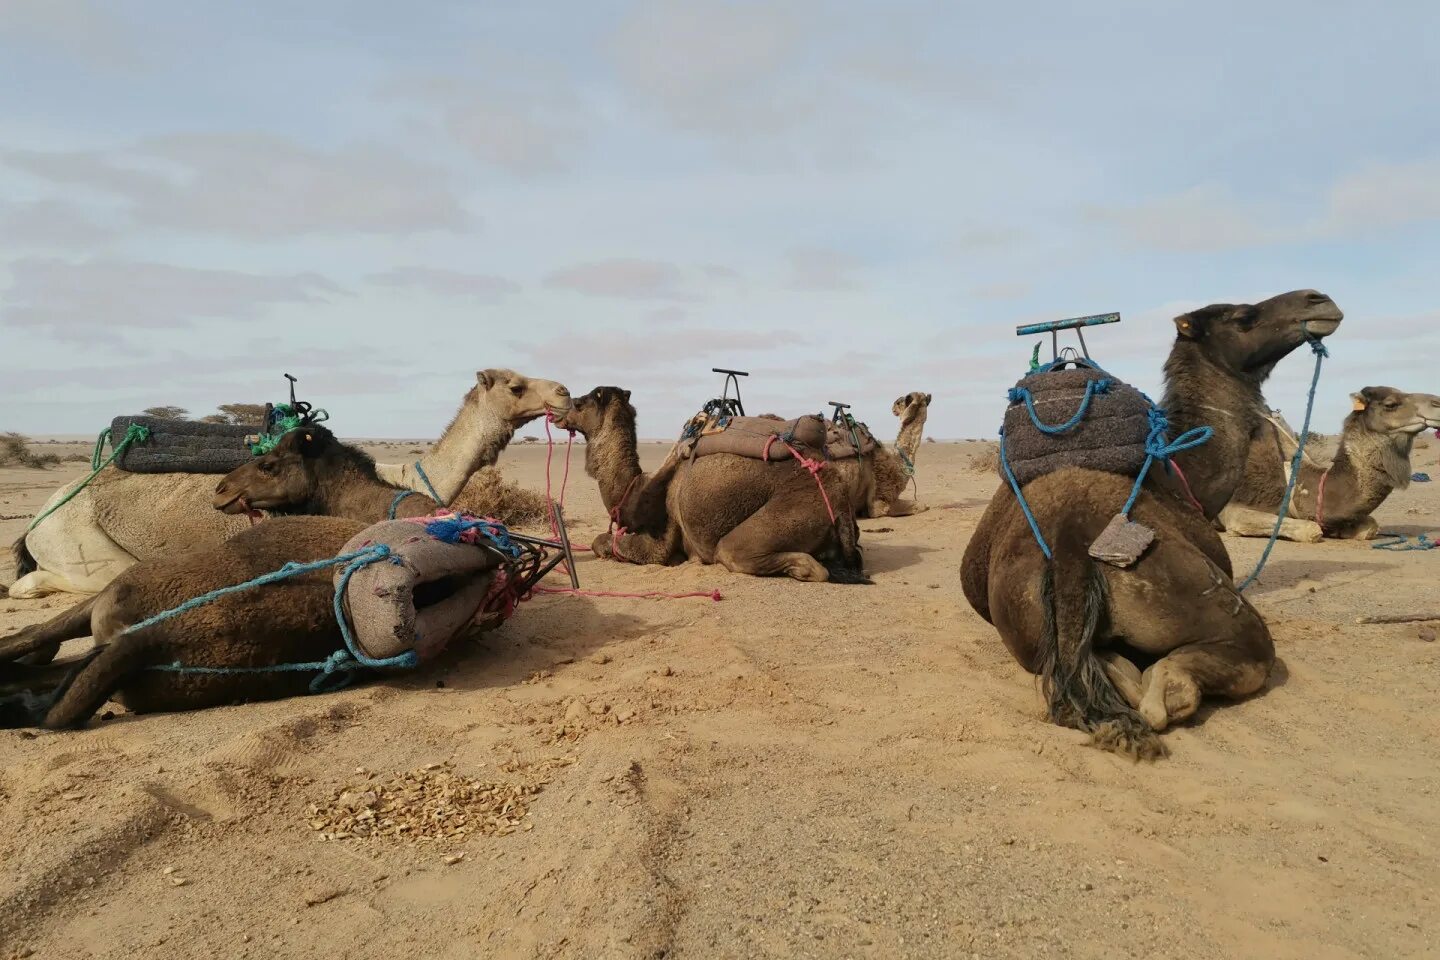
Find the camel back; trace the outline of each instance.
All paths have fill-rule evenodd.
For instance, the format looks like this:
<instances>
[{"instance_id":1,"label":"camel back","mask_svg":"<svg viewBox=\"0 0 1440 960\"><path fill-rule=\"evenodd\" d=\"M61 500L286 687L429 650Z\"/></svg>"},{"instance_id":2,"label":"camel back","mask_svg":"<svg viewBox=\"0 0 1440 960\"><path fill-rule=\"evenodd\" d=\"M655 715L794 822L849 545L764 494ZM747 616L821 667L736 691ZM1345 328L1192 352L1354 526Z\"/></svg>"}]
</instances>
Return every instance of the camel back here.
<instances>
[{"instance_id":1,"label":"camel back","mask_svg":"<svg viewBox=\"0 0 1440 960\"><path fill-rule=\"evenodd\" d=\"M1022 485L1062 467L1082 467L1134 477L1145 467L1146 441L1150 431L1150 403L1142 393L1095 366L1083 363L1073 370L1053 365L1026 376L1011 391L1003 428L1006 457L1018 483Z\"/></svg>"},{"instance_id":2,"label":"camel back","mask_svg":"<svg viewBox=\"0 0 1440 960\"><path fill-rule=\"evenodd\" d=\"M261 427L169 420L146 416L121 416L112 420L111 435L116 438L123 437L132 423L149 429L149 439L126 446L114 464L124 471L140 473L177 473L224 474L254 459L245 437L262 431Z\"/></svg>"},{"instance_id":3,"label":"camel back","mask_svg":"<svg viewBox=\"0 0 1440 960\"><path fill-rule=\"evenodd\" d=\"M484 542L448 542L431 535L426 528L435 518L383 521L366 528L346 544L341 553L351 553L379 543L390 547L390 561L368 564L351 574L342 604L358 645L369 658L386 659L414 650L419 663L432 659L469 625L493 593L506 558ZM341 588L342 568L335 569L336 590Z\"/></svg>"}]
</instances>

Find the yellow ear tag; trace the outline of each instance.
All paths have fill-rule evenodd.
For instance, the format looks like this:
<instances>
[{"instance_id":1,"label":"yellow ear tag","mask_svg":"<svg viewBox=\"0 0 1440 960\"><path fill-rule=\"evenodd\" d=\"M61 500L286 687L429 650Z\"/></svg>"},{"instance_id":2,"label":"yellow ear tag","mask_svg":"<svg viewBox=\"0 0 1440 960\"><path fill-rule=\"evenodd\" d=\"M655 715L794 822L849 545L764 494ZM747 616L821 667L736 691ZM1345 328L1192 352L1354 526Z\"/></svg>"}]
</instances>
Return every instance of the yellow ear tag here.
<instances>
[{"instance_id":1,"label":"yellow ear tag","mask_svg":"<svg viewBox=\"0 0 1440 960\"><path fill-rule=\"evenodd\" d=\"M1357 412L1367 410L1367 402L1361 395L1352 395L1352 409Z\"/></svg>"},{"instance_id":2,"label":"yellow ear tag","mask_svg":"<svg viewBox=\"0 0 1440 960\"><path fill-rule=\"evenodd\" d=\"M308 433L305 436L305 441L309 442L313 441L313 435Z\"/></svg>"}]
</instances>

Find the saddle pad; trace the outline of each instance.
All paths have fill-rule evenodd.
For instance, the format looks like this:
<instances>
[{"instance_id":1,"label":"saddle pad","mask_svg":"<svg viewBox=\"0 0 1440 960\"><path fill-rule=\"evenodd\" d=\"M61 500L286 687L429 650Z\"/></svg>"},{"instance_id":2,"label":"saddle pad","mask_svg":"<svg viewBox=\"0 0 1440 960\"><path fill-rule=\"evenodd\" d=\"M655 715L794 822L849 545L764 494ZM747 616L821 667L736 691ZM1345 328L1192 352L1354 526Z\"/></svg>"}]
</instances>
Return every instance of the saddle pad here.
<instances>
[{"instance_id":1,"label":"saddle pad","mask_svg":"<svg viewBox=\"0 0 1440 960\"><path fill-rule=\"evenodd\" d=\"M115 461L115 465L124 471L140 473L183 473L224 474L254 459L244 438L262 431L261 427L159 419L147 416L122 416L114 419L111 426L111 443L119 443L132 423L144 426L150 431L149 439L129 445Z\"/></svg>"},{"instance_id":2,"label":"saddle pad","mask_svg":"<svg viewBox=\"0 0 1440 960\"><path fill-rule=\"evenodd\" d=\"M783 421L768 417L731 417L718 432L702 432L682 455L695 458L717 453L725 453L757 459L781 460L793 458L789 447L793 446L809 456L817 455L825 447L826 431L824 420L819 415L807 415L793 420Z\"/></svg>"}]
</instances>

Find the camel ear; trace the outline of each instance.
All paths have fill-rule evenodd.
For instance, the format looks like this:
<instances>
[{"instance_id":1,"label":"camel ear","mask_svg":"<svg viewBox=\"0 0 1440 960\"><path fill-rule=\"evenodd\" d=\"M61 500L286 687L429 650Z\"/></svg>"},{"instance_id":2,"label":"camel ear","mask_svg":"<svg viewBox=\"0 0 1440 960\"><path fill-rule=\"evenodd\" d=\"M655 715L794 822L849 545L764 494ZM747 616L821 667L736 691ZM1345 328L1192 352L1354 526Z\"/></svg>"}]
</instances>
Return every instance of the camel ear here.
<instances>
[{"instance_id":1,"label":"camel ear","mask_svg":"<svg viewBox=\"0 0 1440 960\"><path fill-rule=\"evenodd\" d=\"M631 391L627 389L623 389L621 392L625 402L629 403L631 396Z\"/></svg>"},{"instance_id":2,"label":"camel ear","mask_svg":"<svg viewBox=\"0 0 1440 960\"><path fill-rule=\"evenodd\" d=\"M297 431L299 452L304 457L314 457L320 455L324 445L323 439L315 430L307 429L305 430Z\"/></svg>"},{"instance_id":3,"label":"camel ear","mask_svg":"<svg viewBox=\"0 0 1440 960\"><path fill-rule=\"evenodd\" d=\"M1205 331L1205 323L1194 314L1188 313L1177 317L1174 320L1178 335L1187 339L1196 340L1203 338Z\"/></svg>"},{"instance_id":4,"label":"camel ear","mask_svg":"<svg viewBox=\"0 0 1440 960\"><path fill-rule=\"evenodd\" d=\"M494 379L489 370L478 370L476 374L477 383L482 390L488 390L494 385Z\"/></svg>"},{"instance_id":5,"label":"camel ear","mask_svg":"<svg viewBox=\"0 0 1440 960\"><path fill-rule=\"evenodd\" d=\"M925 403L928 406L932 402L933 398L931 394L927 393L925 395L924 393Z\"/></svg>"},{"instance_id":6,"label":"camel ear","mask_svg":"<svg viewBox=\"0 0 1440 960\"><path fill-rule=\"evenodd\" d=\"M1351 393L1352 405L1352 410L1356 412L1364 411L1368 406L1368 401L1363 393Z\"/></svg>"}]
</instances>

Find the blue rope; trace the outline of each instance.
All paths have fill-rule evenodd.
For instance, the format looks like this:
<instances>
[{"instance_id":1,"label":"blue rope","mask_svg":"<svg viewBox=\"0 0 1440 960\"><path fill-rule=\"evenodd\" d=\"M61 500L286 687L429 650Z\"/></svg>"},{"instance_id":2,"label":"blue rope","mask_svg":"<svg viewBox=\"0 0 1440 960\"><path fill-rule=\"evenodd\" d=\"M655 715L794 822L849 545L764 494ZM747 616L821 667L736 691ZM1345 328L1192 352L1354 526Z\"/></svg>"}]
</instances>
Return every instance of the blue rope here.
<instances>
[{"instance_id":1,"label":"blue rope","mask_svg":"<svg viewBox=\"0 0 1440 960\"><path fill-rule=\"evenodd\" d=\"M1002 427L1000 434L1000 446L999 455L1004 474L1016 496L1024 515L1039 546L1047 560L1052 559L1052 553L1041 532L1034 516L1008 463L1005 444L1005 435Z\"/></svg>"},{"instance_id":2,"label":"blue rope","mask_svg":"<svg viewBox=\"0 0 1440 960\"><path fill-rule=\"evenodd\" d=\"M437 504L443 506L448 506L448 503L440 498L425 472L418 459L414 464L414 468L424 484L428 493Z\"/></svg>"},{"instance_id":3,"label":"blue rope","mask_svg":"<svg viewBox=\"0 0 1440 960\"><path fill-rule=\"evenodd\" d=\"M915 474L915 467L911 458L906 455L902 449L896 446L895 451L903 462L906 475L913 478Z\"/></svg>"},{"instance_id":4,"label":"blue rope","mask_svg":"<svg viewBox=\"0 0 1440 960\"><path fill-rule=\"evenodd\" d=\"M1145 443L1146 459L1137 476L1131 492L1122 510L1122 514L1128 518L1136 502L1151 466L1157 460L1168 461L1174 454L1201 446L1213 437L1213 427L1205 426L1194 428L1184 433L1172 442L1167 439L1169 423L1165 413L1146 397L1149 407L1148 414L1150 430Z\"/></svg>"},{"instance_id":5,"label":"blue rope","mask_svg":"<svg viewBox=\"0 0 1440 960\"><path fill-rule=\"evenodd\" d=\"M394 657L379 659L369 657L356 644L343 610L343 599L351 577L358 569L387 558L394 563L402 563L385 544L374 544L360 550L323 560L305 563L289 562L280 569L241 583L214 590L127 627L121 635L128 634L164 622L233 594L289 579L308 573L348 564L335 591L334 608L345 645L324 661L272 665L257 667L226 667L186 666L177 661L170 664L152 665L148 669L186 674L227 675L282 672L320 671L309 687L313 693L340 689L353 680L353 673L361 667L414 667L418 661L413 650ZM340 682L331 682L332 675Z\"/></svg>"},{"instance_id":6,"label":"blue rope","mask_svg":"<svg viewBox=\"0 0 1440 960\"><path fill-rule=\"evenodd\" d=\"M1380 537L1392 538L1389 542L1372 544L1372 549L1394 551L1419 551L1435 549L1440 546L1437 542L1424 533L1420 534L1415 542L1411 542L1408 537L1402 534L1381 532Z\"/></svg>"},{"instance_id":7,"label":"blue rope","mask_svg":"<svg viewBox=\"0 0 1440 960\"><path fill-rule=\"evenodd\" d=\"M1309 431L1323 360L1329 356L1328 350L1319 339L1312 338L1308 341L1315 356L1315 364L1308 396L1306 412L1296 451L1292 459L1289 479L1271 536L1256 567L1236 590L1243 592L1255 582L1264 568L1279 537L1282 526L1287 517L1295 486L1300 473L1303 453L1309 435Z\"/></svg>"},{"instance_id":8,"label":"blue rope","mask_svg":"<svg viewBox=\"0 0 1440 960\"><path fill-rule=\"evenodd\" d=\"M494 548L513 559L519 559L524 552L522 548L513 542L506 527L499 523L477 518L468 518L463 515L457 515L428 520L425 525L427 534L434 539L448 543L460 543L463 534L469 530L478 530L491 544Z\"/></svg>"},{"instance_id":9,"label":"blue rope","mask_svg":"<svg viewBox=\"0 0 1440 960\"><path fill-rule=\"evenodd\" d=\"M407 490L401 490L396 494L391 503L387 513L387 520L395 520L397 515L398 508L402 501L413 495L418 495L417 491Z\"/></svg>"},{"instance_id":10,"label":"blue rope","mask_svg":"<svg viewBox=\"0 0 1440 960\"><path fill-rule=\"evenodd\" d=\"M1035 408L1032 395L1028 389L1023 387L1010 388L1009 399L1011 403L1024 401L1033 424L1038 430L1050 435L1058 435L1070 431L1083 421L1093 398L1094 394L1107 392L1111 384L1111 380L1107 378L1098 378L1087 381L1084 396L1080 405L1073 416L1063 424L1057 426L1047 425L1041 421Z\"/></svg>"}]
</instances>

